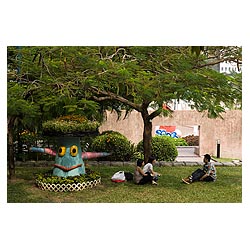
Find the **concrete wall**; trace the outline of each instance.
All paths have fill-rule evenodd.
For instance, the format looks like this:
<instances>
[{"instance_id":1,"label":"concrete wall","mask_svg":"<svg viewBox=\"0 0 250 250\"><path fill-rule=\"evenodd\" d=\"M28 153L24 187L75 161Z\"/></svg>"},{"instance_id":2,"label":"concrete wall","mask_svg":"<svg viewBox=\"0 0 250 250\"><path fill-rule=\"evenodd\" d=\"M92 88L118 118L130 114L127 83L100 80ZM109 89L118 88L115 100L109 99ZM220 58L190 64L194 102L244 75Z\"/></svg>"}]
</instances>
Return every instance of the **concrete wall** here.
<instances>
[{"instance_id":1,"label":"concrete wall","mask_svg":"<svg viewBox=\"0 0 250 250\"><path fill-rule=\"evenodd\" d=\"M217 140L218 138L220 141L221 152L220 156L224 158L237 158L242 159L242 111L238 110L228 111L226 113L222 114L224 119L219 118L215 119L211 119L207 118L206 114L191 110L178 110L173 113L172 117L157 117L152 121L153 129L152 134L154 135L154 130L155 126L164 125L182 127L190 127L195 125L199 125L200 141L199 156L208 153L216 156ZM112 130L120 132L128 138L132 142L136 144L142 139L143 129L143 122L140 114L136 111L132 111L130 115L124 120L123 117L118 121L116 112L107 112L107 119L100 128L100 132L107 130Z\"/></svg>"}]
</instances>

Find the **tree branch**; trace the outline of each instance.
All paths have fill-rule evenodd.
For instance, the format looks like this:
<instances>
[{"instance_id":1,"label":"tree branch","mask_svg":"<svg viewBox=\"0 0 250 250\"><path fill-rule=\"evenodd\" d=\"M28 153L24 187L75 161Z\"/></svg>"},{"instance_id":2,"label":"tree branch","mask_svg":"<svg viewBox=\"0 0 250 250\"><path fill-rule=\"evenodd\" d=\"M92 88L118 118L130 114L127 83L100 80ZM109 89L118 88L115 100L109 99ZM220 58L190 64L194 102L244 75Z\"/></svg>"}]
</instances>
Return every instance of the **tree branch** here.
<instances>
[{"instance_id":1,"label":"tree branch","mask_svg":"<svg viewBox=\"0 0 250 250\"><path fill-rule=\"evenodd\" d=\"M149 115L148 119L152 120L156 117L160 115L162 112L162 108L160 108L156 110Z\"/></svg>"},{"instance_id":2,"label":"tree branch","mask_svg":"<svg viewBox=\"0 0 250 250\"><path fill-rule=\"evenodd\" d=\"M198 69L209 66L212 66L220 63L226 61L225 59L221 59L216 61L215 61L201 65L194 66L193 69Z\"/></svg>"},{"instance_id":3,"label":"tree branch","mask_svg":"<svg viewBox=\"0 0 250 250\"><path fill-rule=\"evenodd\" d=\"M237 63L237 65L240 64L239 59L235 58L221 58L223 59L219 59L215 61L206 63L202 65L198 65L193 67L193 69L199 69L204 67L211 66L224 62L228 61Z\"/></svg>"},{"instance_id":4,"label":"tree branch","mask_svg":"<svg viewBox=\"0 0 250 250\"><path fill-rule=\"evenodd\" d=\"M104 97L94 97L95 99L100 101L107 100L116 100L120 102L133 108L139 112L143 111L142 110L141 106L134 103L121 96L115 94L111 92L103 90L101 90L93 86L89 87L89 89L92 93L93 93L97 95L104 95Z\"/></svg>"}]
</instances>

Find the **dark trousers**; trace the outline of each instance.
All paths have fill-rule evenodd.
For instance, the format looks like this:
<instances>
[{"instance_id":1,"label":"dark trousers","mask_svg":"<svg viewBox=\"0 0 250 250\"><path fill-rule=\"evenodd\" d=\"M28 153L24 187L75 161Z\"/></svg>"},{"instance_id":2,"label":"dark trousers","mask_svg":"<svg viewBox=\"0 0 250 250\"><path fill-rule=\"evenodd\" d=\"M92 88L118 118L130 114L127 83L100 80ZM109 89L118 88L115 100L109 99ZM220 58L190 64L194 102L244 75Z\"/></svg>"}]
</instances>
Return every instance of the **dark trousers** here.
<instances>
[{"instance_id":1,"label":"dark trousers","mask_svg":"<svg viewBox=\"0 0 250 250\"><path fill-rule=\"evenodd\" d=\"M143 176L143 177L138 184L141 185L145 184L150 182L151 183L153 178L148 172L146 176Z\"/></svg>"},{"instance_id":2,"label":"dark trousers","mask_svg":"<svg viewBox=\"0 0 250 250\"><path fill-rule=\"evenodd\" d=\"M203 179L203 181L210 182L210 181L214 181L214 178L210 177L212 176L207 176L207 177Z\"/></svg>"},{"instance_id":3,"label":"dark trousers","mask_svg":"<svg viewBox=\"0 0 250 250\"><path fill-rule=\"evenodd\" d=\"M192 173L190 177L189 177L191 182L198 181L205 173L202 169L198 169L196 170Z\"/></svg>"}]
</instances>

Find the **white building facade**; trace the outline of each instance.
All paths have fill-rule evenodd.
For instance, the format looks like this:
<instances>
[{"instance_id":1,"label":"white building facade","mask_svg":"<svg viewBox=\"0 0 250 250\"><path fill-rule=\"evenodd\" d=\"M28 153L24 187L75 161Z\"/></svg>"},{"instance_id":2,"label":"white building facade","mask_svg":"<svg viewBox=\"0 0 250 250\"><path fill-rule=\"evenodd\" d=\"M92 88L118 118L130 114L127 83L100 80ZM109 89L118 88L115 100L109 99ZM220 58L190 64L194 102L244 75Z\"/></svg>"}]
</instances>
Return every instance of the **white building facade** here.
<instances>
[{"instance_id":1,"label":"white building facade","mask_svg":"<svg viewBox=\"0 0 250 250\"><path fill-rule=\"evenodd\" d=\"M241 65L238 65L234 62L222 62L212 67L212 68L220 73L227 74L237 73L241 73ZM173 100L167 104L170 109L173 110L191 110L191 103L183 100Z\"/></svg>"}]
</instances>

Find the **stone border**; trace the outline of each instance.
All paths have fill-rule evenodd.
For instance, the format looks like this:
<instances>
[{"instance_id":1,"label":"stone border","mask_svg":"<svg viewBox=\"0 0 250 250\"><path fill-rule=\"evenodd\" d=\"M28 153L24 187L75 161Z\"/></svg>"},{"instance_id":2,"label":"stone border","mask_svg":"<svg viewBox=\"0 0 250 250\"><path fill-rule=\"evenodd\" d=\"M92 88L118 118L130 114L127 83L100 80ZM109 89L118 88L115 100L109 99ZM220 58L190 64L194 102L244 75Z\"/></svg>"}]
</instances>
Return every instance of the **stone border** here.
<instances>
[{"instance_id":1,"label":"stone border","mask_svg":"<svg viewBox=\"0 0 250 250\"><path fill-rule=\"evenodd\" d=\"M135 166L136 162L137 161L131 162L127 162L117 161L119 162L113 161L85 161L85 165L96 166L102 165L109 166L117 166L121 167L126 166L131 166L131 167ZM163 161L159 161L154 165L158 167L179 166L203 166L204 163L202 162L181 161L167 162ZM16 166L38 167L45 166L52 166L54 163L54 161L40 161L36 162L34 161L27 161L25 162L16 162ZM238 162L213 162L215 166L242 166L242 162L240 161Z\"/></svg>"},{"instance_id":2,"label":"stone border","mask_svg":"<svg viewBox=\"0 0 250 250\"><path fill-rule=\"evenodd\" d=\"M200 161L201 162L189 161L177 161L171 162L159 161L154 165L157 167L162 167L181 166L203 166L204 164L204 162ZM97 166L101 165L110 166L117 166L121 167L126 166L130 166L132 167L136 165L136 161L132 162L124 162L118 161L120 162L104 161L85 161L85 165L87 163L88 165ZM222 162L224 163L218 162L213 162L215 166L242 166L242 162Z\"/></svg>"}]
</instances>

